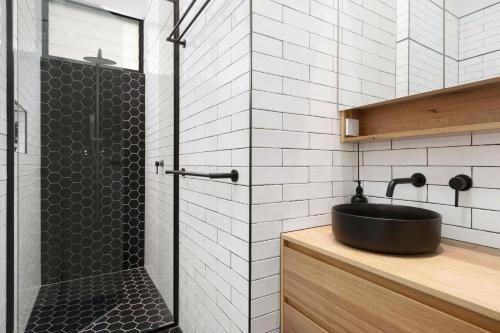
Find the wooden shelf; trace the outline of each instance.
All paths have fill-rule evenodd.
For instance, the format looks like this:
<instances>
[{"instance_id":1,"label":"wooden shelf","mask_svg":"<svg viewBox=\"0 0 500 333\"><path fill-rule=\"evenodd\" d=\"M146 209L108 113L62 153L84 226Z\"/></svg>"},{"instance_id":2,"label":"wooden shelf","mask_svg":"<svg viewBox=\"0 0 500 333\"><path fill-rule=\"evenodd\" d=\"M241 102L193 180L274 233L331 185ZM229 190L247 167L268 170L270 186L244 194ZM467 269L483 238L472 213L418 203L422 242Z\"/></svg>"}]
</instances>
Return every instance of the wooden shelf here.
<instances>
[{"instance_id":1,"label":"wooden shelf","mask_svg":"<svg viewBox=\"0 0 500 333\"><path fill-rule=\"evenodd\" d=\"M437 136L464 133L500 130L500 78L494 78L463 85L429 92L363 106L341 111L341 142L353 142L427 136ZM345 118L359 119L360 136L352 137L345 137Z\"/></svg>"}]
</instances>

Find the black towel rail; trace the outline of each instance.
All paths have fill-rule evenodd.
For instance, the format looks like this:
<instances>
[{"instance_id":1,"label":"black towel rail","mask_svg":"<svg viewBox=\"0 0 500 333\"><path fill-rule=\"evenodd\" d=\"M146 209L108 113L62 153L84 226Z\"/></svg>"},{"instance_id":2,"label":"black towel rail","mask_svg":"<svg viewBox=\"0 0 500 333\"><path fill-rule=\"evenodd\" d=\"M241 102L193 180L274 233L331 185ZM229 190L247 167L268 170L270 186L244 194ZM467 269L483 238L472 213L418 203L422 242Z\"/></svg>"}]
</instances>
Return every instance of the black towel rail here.
<instances>
[{"instance_id":1,"label":"black towel rail","mask_svg":"<svg viewBox=\"0 0 500 333\"><path fill-rule=\"evenodd\" d=\"M183 168L180 170L168 170L164 172L167 174L171 174L185 176L190 176L203 177L213 179L223 179L228 178L232 180L233 182L237 182L239 177L238 171L237 170L233 170L232 169L230 173L206 173L192 172L188 172Z\"/></svg>"},{"instance_id":2,"label":"black towel rail","mask_svg":"<svg viewBox=\"0 0 500 333\"><path fill-rule=\"evenodd\" d=\"M179 29L181 24L187 16L193 7L197 0L192 0L192 1L187 8L179 20L174 26L173 30L166 40L173 43L182 45L184 48L186 45L186 41L182 39L194 23L199 16L210 2L212 0L206 0L195 15L182 33L179 32L179 35L176 39L174 36Z\"/></svg>"}]
</instances>

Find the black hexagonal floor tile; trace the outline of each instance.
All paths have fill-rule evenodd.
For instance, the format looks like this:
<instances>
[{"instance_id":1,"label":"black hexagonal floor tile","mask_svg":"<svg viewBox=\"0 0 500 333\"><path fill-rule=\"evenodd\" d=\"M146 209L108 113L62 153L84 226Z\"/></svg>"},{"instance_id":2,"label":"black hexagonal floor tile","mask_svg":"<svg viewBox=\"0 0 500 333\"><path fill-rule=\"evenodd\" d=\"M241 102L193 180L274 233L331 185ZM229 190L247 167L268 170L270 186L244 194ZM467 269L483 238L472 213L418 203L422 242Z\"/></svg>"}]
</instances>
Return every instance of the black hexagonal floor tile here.
<instances>
[{"instance_id":1,"label":"black hexagonal floor tile","mask_svg":"<svg viewBox=\"0 0 500 333\"><path fill-rule=\"evenodd\" d=\"M131 270L43 286L40 291L29 320L25 333L94 333L98 332L109 333L122 332L126 333L139 332L146 332L166 326L173 321L173 317L160 294L144 268L139 268Z\"/></svg>"}]
</instances>

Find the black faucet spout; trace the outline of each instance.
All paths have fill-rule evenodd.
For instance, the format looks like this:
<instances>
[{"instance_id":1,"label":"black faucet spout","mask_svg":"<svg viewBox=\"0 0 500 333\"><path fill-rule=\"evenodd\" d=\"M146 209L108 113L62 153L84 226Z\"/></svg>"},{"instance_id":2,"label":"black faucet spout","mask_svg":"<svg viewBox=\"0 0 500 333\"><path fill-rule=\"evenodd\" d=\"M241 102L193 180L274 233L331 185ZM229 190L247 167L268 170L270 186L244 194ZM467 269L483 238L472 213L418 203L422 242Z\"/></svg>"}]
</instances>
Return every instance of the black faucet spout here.
<instances>
[{"instance_id":1,"label":"black faucet spout","mask_svg":"<svg viewBox=\"0 0 500 333\"><path fill-rule=\"evenodd\" d=\"M387 198L388 197L393 197L394 192L396 185L403 184L411 184L415 186L416 187L421 187L425 185L426 183L426 178L423 174L419 173L415 173L409 178L398 178L391 180L391 181L388 185L386 193Z\"/></svg>"},{"instance_id":2,"label":"black faucet spout","mask_svg":"<svg viewBox=\"0 0 500 333\"><path fill-rule=\"evenodd\" d=\"M396 185L403 184L409 184L413 182L413 179L411 178L397 178L399 179L394 179L390 181L387 188L386 195L388 197L393 197L393 195Z\"/></svg>"}]
</instances>

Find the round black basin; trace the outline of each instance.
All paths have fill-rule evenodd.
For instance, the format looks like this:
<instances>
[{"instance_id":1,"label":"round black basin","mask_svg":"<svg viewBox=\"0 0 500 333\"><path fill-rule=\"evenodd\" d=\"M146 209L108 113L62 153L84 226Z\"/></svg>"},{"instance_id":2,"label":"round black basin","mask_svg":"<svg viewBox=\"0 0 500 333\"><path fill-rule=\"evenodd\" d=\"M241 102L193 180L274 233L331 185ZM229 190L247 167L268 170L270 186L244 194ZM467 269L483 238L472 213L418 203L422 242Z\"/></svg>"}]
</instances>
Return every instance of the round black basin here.
<instances>
[{"instance_id":1,"label":"round black basin","mask_svg":"<svg viewBox=\"0 0 500 333\"><path fill-rule=\"evenodd\" d=\"M377 252L395 254L419 254L433 251L439 246L441 239L441 224L442 218L439 213L424 209L406 206L381 204L370 204L347 204L337 205L332 208L332 226L335 238L341 242L354 247Z\"/></svg>"}]
</instances>

